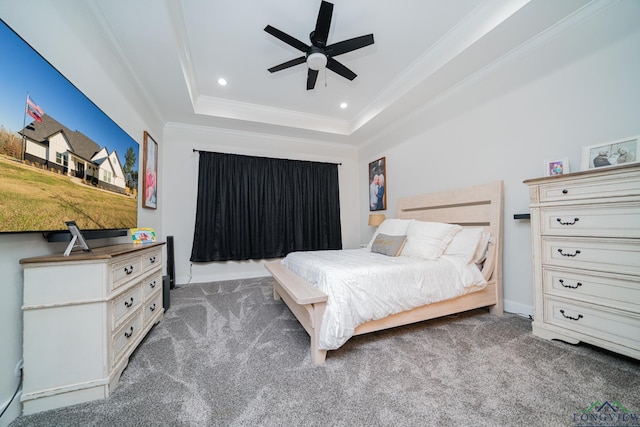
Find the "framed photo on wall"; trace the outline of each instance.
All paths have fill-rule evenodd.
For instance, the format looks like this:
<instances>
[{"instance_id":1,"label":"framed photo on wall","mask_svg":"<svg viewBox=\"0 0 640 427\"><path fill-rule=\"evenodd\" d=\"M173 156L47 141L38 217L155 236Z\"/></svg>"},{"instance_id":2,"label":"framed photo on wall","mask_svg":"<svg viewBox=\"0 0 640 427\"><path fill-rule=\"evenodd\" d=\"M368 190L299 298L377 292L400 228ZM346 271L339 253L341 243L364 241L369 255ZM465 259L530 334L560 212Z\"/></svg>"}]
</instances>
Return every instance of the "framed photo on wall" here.
<instances>
[{"instance_id":1,"label":"framed photo on wall","mask_svg":"<svg viewBox=\"0 0 640 427\"><path fill-rule=\"evenodd\" d=\"M637 163L638 159L638 141L639 137L635 136L615 141L592 145L583 147L582 154L581 169L586 170L632 163Z\"/></svg>"},{"instance_id":2,"label":"framed photo on wall","mask_svg":"<svg viewBox=\"0 0 640 427\"><path fill-rule=\"evenodd\" d=\"M157 197L158 187L157 183L158 159L158 146L155 140L151 137L147 131L144 131L143 151L144 155L143 162L143 201L142 206L146 208L155 209L157 208Z\"/></svg>"},{"instance_id":3,"label":"framed photo on wall","mask_svg":"<svg viewBox=\"0 0 640 427\"><path fill-rule=\"evenodd\" d=\"M369 207L370 211L386 210L387 206L386 181L386 158L383 157L370 163L369 164L369 174L368 178L369 184Z\"/></svg>"},{"instance_id":4,"label":"framed photo on wall","mask_svg":"<svg viewBox=\"0 0 640 427\"><path fill-rule=\"evenodd\" d=\"M547 160L545 162L545 176L549 176L560 175L565 174L570 172L569 163L568 158L559 158L561 159Z\"/></svg>"}]
</instances>

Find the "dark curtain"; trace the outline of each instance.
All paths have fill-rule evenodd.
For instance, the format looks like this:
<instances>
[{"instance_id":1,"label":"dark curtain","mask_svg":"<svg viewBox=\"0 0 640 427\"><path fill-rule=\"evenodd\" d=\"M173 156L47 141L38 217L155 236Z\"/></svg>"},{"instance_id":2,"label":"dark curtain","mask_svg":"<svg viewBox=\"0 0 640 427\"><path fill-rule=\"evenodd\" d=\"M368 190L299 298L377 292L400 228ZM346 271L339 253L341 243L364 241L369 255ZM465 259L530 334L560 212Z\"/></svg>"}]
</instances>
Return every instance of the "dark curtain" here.
<instances>
[{"instance_id":1,"label":"dark curtain","mask_svg":"<svg viewBox=\"0 0 640 427\"><path fill-rule=\"evenodd\" d=\"M207 152L200 152L197 209L191 262L200 262L276 258L295 251L342 249L338 178L338 165L334 164L237 155Z\"/></svg>"}]
</instances>

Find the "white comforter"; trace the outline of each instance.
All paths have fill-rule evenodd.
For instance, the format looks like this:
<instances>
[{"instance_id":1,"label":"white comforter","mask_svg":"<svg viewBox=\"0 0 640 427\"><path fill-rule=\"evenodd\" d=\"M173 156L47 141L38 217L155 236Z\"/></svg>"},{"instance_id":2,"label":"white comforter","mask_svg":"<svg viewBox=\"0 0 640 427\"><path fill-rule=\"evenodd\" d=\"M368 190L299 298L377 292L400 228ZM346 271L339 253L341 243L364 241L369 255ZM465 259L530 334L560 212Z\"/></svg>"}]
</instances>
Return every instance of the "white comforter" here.
<instances>
[{"instance_id":1,"label":"white comforter","mask_svg":"<svg viewBox=\"0 0 640 427\"><path fill-rule=\"evenodd\" d=\"M458 258L444 255L437 260L432 261L406 257L391 257L371 252L367 249L353 250L297 252L288 254L282 261L285 266L328 295L328 301L321 326L319 349L330 350L340 347L352 336L356 327L367 321L380 319L389 315L427 304L449 299L468 293L472 287L483 288L487 283L476 265L467 265Z\"/></svg>"}]
</instances>

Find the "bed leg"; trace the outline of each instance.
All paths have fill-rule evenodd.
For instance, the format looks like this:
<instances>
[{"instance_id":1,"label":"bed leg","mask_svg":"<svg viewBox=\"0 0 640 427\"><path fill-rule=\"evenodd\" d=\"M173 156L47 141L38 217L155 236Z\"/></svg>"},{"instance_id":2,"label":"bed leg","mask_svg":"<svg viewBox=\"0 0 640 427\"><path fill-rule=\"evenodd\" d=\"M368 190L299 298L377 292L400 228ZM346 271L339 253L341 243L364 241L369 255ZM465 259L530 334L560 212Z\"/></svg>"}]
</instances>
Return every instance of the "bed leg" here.
<instances>
[{"instance_id":1,"label":"bed leg","mask_svg":"<svg viewBox=\"0 0 640 427\"><path fill-rule=\"evenodd\" d=\"M274 300L281 300L281 298L277 291L277 283L274 282L273 289L273 296Z\"/></svg>"},{"instance_id":2,"label":"bed leg","mask_svg":"<svg viewBox=\"0 0 640 427\"><path fill-rule=\"evenodd\" d=\"M322 323L323 316L325 309L327 303L323 302L318 304L313 304L313 330L310 335L311 341L311 358L315 366L323 364L326 358L327 350L319 350L319 343L320 327Z\"/></svg>"},{"instance_id":3,"label":"bed leg","mask_svg":"<svg viewBox=\"0 0 640 427\"><path fill-rule=\"evenodd\" d=\"M327 350L314 350L312 347L311 353L311 357L314 365L321 365L325 362Z\"/></svg>"},{"instance_id":4,"label":"bed leg","mask_svg":"<svg viewBox=\"0 0 640 427\"><path fill-rule=\"evenodd\" d=\"M496 304L489 307L490 313L491 315L495 315L496 316L501 317L504 315L503 308L502 304Z\"/></svg>"}]
</instances>

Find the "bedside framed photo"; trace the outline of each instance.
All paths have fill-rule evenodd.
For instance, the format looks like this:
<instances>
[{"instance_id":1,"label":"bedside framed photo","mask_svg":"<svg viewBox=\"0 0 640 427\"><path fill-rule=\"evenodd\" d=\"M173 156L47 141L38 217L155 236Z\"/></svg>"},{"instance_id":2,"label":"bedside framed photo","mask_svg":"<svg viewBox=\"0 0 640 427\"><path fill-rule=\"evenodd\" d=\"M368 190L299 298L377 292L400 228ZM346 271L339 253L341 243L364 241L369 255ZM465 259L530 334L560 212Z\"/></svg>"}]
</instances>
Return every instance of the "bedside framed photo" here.
<instances>
[{"instance_id":1,"label":"bedside framed photo","mask_svg":"<svg viewBox=\"0 0 640 427\"><path fill-rule=\"evenodd\" d=\"M545 176L549 176L562 175L570 172L569 161L567 157L553 160L546 160L544 165L545 169Z\"/></svg>"},{"instance_id":2,"label":"bedside framed photo","mask_svg":"<svg viewBox=\"0 0 640 427\"><path fill-rule=\"evenodd\" d=\"M632 163L637 163L638 159L638 141L639 137L635 136L619 140L598 144L583 147L581 166L581 170L586 170Z\"/></svg>"}]
</instances>

